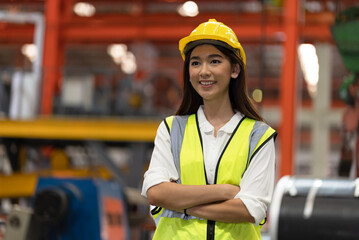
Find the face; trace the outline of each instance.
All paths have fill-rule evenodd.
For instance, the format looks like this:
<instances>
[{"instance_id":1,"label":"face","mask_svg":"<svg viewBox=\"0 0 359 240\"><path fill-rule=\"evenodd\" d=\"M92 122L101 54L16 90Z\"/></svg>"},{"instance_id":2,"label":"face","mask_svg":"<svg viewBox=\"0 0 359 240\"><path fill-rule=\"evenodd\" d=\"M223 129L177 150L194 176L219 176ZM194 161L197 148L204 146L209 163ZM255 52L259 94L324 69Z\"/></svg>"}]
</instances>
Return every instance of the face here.
<instances>
[{"instance_id":1,"label":"face","mask_svg":"<svg viewBox=\"0 0 359 240\"><path fill-rule=\"evenodd\" d=\"M204 103L211 101L218 101L229 100L229 96L228 91L231 77L236 78L240 71L239 64L232 65L229 58L220 51L212 45L206 44L195 47L190 55L189 68L190 81L193 87L197 92L203 99Z\"/></svg>"}]
</instances>

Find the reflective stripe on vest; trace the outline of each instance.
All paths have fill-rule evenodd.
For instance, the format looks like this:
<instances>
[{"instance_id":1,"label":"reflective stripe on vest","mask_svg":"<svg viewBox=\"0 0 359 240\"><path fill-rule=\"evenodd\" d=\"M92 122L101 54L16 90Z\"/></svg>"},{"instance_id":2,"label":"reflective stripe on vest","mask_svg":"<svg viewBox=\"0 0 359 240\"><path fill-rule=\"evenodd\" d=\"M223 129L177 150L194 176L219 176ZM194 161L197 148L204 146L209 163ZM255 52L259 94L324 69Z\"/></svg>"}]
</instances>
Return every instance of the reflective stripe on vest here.
<instances>
[{"instance_id":1,"label":"reflective stripe on vest","mask_svg":"<svg viewBox=\"0 0 359 240\"><path fill-rule=\"evenodd\" d=\"M237 126L233 132L220 157L217 165L214 182L217 184L230 184L239 185L243 175L255 155L266 142L276 136L276 132L264 123L244 117ZM204 239L205 235L207 239L260 239L260 232L261 226L256 226L250 223L225 223L209 221L191 216L186 217L184 214L169 210L163 209L160 220L153 239L184 239L188 238L197 239ZM182 184L191 185L206 185L207 181L203 159L202 142L201 135L199 130L197 116L194 114L189 116L174 116L166 118L165 122L169 131L171 139L171 144L174 160L180 178L177 182Z\"/></svg>"}]
</instances>

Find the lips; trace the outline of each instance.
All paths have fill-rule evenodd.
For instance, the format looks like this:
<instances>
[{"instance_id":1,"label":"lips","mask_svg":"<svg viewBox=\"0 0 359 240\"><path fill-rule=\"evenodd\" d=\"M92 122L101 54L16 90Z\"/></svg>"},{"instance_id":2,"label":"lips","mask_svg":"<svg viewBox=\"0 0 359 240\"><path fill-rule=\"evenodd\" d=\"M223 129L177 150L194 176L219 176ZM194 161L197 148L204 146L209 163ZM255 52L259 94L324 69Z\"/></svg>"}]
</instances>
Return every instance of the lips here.
<instances>
[{"instance_id":1,"label":"lips","mask_svg":"<svg viewBox=\"0 0 359 240\"><path fill-rule=\"evenodd\" d=\"M200 81L199 83L202 85L207 86L215 84L215 81Z\"/></svg>"}]
</instances>

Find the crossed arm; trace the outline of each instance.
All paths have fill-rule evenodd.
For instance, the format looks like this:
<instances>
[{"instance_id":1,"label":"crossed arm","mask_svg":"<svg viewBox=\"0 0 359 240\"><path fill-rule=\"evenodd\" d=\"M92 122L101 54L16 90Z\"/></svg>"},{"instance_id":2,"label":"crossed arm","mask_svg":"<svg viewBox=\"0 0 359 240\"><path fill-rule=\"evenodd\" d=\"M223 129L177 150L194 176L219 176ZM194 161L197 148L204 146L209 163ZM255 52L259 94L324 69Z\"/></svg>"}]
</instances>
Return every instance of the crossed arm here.
<instances>
[{"instance_id":1,"label":"crossed arm","mask_svg":"<svg viewBox=\"0 0 359 240\"><path fill-rule=\"evenodd\" d=\"M250 214L246 207L240 199L233 199L240 190L240 187L228 184L204 185L184 185L171 182L163 182L148 189L147 194L148 201L152 205L164 207L164 208L181 212L185 209L187 209L187 214L198 217L216 221L236 223L237 222L254 222L254 218Z\"/></svg>"},{"instance_id":2,"label":"crossed arm","mask_svg":"<svg viewBox=\"0 0 359 240\"><path fill-rule=\"evenodd\" d=\"M241 189L237 186L223 184L194 186L178 184L170 181L178 179L178 174L173 159L169 137L165 124L161 123L155 142L155 147L149 169L146 173L142 191L142 195L146 197L151 205L164 207L164 208L182 212L187 208L187 214L206 219L223 222L253 222L256 217L256 223L260 223L265 216L265 212L271 199L271 194L274 188L275 168L275 155L274 140L269 141L266 146L259 151L249 167L241 182ZM251 214L247 210L250 209ZM246 205L242 202L245 201Z\"/></svg>"}]
</instances>

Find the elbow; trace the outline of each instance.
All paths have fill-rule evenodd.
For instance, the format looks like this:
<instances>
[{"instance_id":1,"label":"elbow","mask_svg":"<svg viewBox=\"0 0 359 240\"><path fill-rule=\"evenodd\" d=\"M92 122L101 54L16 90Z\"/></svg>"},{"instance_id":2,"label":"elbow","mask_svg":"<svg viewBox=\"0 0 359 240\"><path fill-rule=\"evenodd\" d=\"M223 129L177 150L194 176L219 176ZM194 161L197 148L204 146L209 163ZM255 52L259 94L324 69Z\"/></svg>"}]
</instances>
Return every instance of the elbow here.
<instances>
[{"instance_id":1,"label":"elbow","mask_svg":"<svg viewBox=\"0 0 359 240\"><path fill-rule=\"evenodd\" d=\"M161 207L168 209L181 209L181 201L178 201L178 200L170 189L171 188L173 183L169 183L171 184L170 188L167 187L170 186L166 183L162 183L151 187L147 190L147 199L150 205Z\"/></svg>"},{"instance_id":2,"label":"elbow","mask_svg":"<svg viewBox=\"0 0 359 240\"><path fill-rule=\"evenodd\" d=\"M179 205L178 207L177 201L172 201L174 200L167 196L169 195L164 194L159 191L158 192L156 188L150 188L147 192L147 199L149 204L153 206L164 207L162 208L171 209L181 209Z\"/></svg>"},{"instance_id":3,"label":"elbow","mask_svg":"<svg viewBox=\"0 0 359 240\"><path fill-rule=\"evenodd\" d=\"M250 215L248 218L248 222L253 224L257 223L256 222L254 217Z\"/></svg>"},{"instance_id":4,"label":"elbow","mask_svg":"<svg viewBox=\"0 0 359 240\"><path fill-rule=\"evenodd\" d=\"M160 194L157 194L156 189L155 190L152 186L149 190L148 188L147 195L147 199L149 204L155 206L160 206L162 205L162 201L161 201L160 197L157 196Z\"/></svg>"},{"instance_id":5,"label":"elbow","mask_svg":"<svg viewBox=\"0 0 359 240\"><path fill-rule=\"evenodd\" d=\"M155 196L152 196L148 194L147 197L148 203L151 205L156 206L160 206L159 203L159 202L156 198Z\"/></svg>"}]
</instances>

